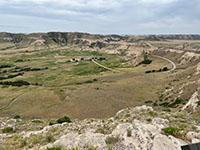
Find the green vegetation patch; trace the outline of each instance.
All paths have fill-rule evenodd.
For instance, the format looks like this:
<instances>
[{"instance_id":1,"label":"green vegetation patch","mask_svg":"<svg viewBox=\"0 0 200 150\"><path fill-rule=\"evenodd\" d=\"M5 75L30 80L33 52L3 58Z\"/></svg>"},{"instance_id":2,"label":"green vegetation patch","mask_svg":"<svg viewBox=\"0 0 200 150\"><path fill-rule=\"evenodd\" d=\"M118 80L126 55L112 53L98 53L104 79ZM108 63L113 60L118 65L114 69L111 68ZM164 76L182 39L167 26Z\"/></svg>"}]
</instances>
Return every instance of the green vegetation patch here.
<instances>
[{"instance_id":1,"label":"green vegetation patch","mask_svg":"<svg viewBox=\"0 0 200 150\"><path fill-rule=\"evenodd\" d=\"M17 115L13 117L15 118L13 119L20 119L22 117L18 115Z\"/></svg>"},{"instance_id":2,"label":"green vegetation patch","mask_svg":"<svg viewBox=\"0 0 200 150\"><path fill-rule=\"evenodd\" d=\"M6 64L2 64L1 66L0 64L0 69L5 68L9 68L13 66L14 65Z\"/></svg>"},{"instance_id":3,"label":"green vegetation patch","mask_svg":"<svg viewBox=\"0 0 200 150\"><path fill-rule=\"evenodd\" d=\"M131 137L132 135L132 130L131 129L127 129L127 137Z\"/></svg>"},{"instance_id":4,"label":"green vegetation patch","mask_svg":"<svg viewBox=\"0 0 200 150\"><path fill-rule=\"evenodd\" d=\"M176 98L174 102L170 103L168 102L164 102L158 105L165 107L173 108L177 108L179 105L180 104L184 103L183 102L183 100L179 98Z\"/></svg>"},{"instance_id":5,"label":"green vegetation patch","mask_svg":"<svg viewBox=\"0 0 200 150\"><path fill-rule=\"evenodd\" d=\"M7 85L20 87L21 86L26 86L31 85L29 82L21 80L17 80L19 81L12 81L14 82L10 81L0 82L0 85Z\"/></svg>"},{"instance_id":6,"label":"green vegetation patch","mask_svg":"<svg viewBox=\"0 0 200 150\"><path fill-rule=\"evenodd\" d=\"M185 137L186 134L187 133L179 128L170 126L171 127L163 128L162 131L166 134L171 135L178 138L182 138Z\"/></svg>"},{"instance_id":7,"label":"green vegetation patch","mask_svg":"<svg viewBox=\"0 0 200 150\"><path fill-rule=\"evenodd\" d=\"M118 142L119 142L119 137L109 136L107 137L105 142L107 143L105 144L114 144Z\"/></svg>"},{"instance_id":8,"label":"green vegetation patch","mask_svg":"<svg viewBox=\"0 0 200 150\"><path fill-rule=\"evenodd\" d=\"M60 146L56 146L56 147L47 148L47 150L62 150L64 149Z\"/></svg>"},{"instance_id":9,"label":"green vegetation patch","mask_svg":"<svg viewBox=\"0 0 200 150\"><path fill-rule=\"evenodd\" d=\"M165 72L169 70L167 67L164 67L164 68L157 70L149 70L145 72L146 74L151 73L161 72Z\"/></svg>"},{"instance_id":10,"label":"green vegetation patch","mask_svg":"<svg viewBox=\"0 0 200 150\"><path fill-rule=\"evenodd\" d=\"M14 133L15 132L13 128L11 127L7 127L1 130L3 131L1 132L6 133Z\"/></svg>"},{"instance_id":11,"label":"green vegetation patch","mask_svg":"<svg viewBox=\"0 0 200 150\"><path fill-rule=\"evenodd\" d=\"M77 85L84 84L90 84L98 81L96 78L92 80L83 81L85 82L80 82L76 83Z\"/></svg>"},{"instance_id":12,"label":"green vegetation patch","mask_svg":"<svg viewBox=\"0 0 200 150\"><path fill-rule=\"evenodd\" d=\"M72 122L69 117L65 116L61 118L59 118L56 122L60 124L61 124L65 122L70 123Z\"/></svg>"},{"instance_id":13,"label":"green vegetation patch","mask_svg":"<svg viewBox=\"0 0 200 150\"><path fill-rule=\"evenodd\" d=\"M98 66L95 64L91 62L80 62L79 64L75 65L70 73L71 74L77 76L86 76L90 75L99 74L99 73L107 71L107 70L103 68Z\"/></svg>"},{"instance_id":14,"label":"green vegetation patch","mask_svg":"<svg viewBox=\"0 0 200 150\"><path fill-rule=\"evenodd\" d=\"M148 58L148 55L144 54L144 58L143 56L144 60L143 61L139 63L139 65L144 64L151 64L152 62L153 61Z\"/></svg>"}]
</instances>

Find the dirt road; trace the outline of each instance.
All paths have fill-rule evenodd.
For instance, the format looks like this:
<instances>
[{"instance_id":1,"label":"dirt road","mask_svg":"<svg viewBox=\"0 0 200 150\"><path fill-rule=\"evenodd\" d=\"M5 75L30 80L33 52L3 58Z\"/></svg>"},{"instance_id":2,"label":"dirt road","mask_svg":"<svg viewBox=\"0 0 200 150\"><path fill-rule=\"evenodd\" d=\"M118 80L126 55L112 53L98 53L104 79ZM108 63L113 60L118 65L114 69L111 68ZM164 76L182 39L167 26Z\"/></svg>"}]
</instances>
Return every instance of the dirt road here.
<instances>
[{"instance_id":1,"label":"dirt road","mask_svg":"<svg viewBox=\"0 0 200 150\"><path fill-rule=\"evenodd\" d=\"M100 64L94 60L92 60L92 62L101 67L105 69L109 70L113 72L120 72L117 70L115 70L111 68L105 66L101 64Z\"/></svg>"}]
</instances>

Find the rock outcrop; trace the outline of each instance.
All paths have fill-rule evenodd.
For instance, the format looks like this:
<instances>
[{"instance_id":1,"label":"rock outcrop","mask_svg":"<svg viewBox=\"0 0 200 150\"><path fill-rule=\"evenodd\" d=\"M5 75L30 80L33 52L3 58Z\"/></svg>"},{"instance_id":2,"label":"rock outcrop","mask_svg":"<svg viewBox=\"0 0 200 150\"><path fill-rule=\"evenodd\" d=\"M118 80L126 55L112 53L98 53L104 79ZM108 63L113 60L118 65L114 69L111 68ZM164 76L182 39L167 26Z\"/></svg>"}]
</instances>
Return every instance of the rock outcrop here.
<instances>
[{"instance_id":1,"label":"rock outcrop","mask_svg":"<svg viewBox=\"0 0 200 150\"><path fill-rule=\"evenodd\" d=\"M104 135L104 134L88 132L79 135L78 133L68 133L68 134L61 137L52 144L46 145L51 147L60 146L64 147L66 149L70 148L74 148L87 149L87 145L89 147L95 147L100 150L106 150L109 146L113 148L111 149L118 150L158 150L181 150L181 146L187 144L185 141L176 138L172 136L165 135L163 134L161 129L168 126L169 124L168 120L159 118L155 118L154 120L153 118L152 124L145 123L137 120L135 120L131 123L121 123L113 130L111 134ZM110 143L106 140L110 138L116 138L117 142Z\"/></svg>"},{"instance_id":2,"label":"rock outcrop","mask_svg":"<svg viewBox=\"0 0 200 150\"><path fill-rule=\"evenodd\" d=\"M174 150L181 150L181 146L192 142L196 142L200 141L200 127L196 121L187 113L169 113L160 111L158 112L151 107L147 106L140 106L142 107L129 108L119 111L116 116L105 120L95 119L75 120L71 123L56 124L50 126L46 126L41 130L27 131L28 126L32 126L30 122L23 122L24 119L16 120L16 133L4 133L0 134L0 149L4 150L15 149L24 149L39 150L37 149L45 150L48 148L62 147L63 150L70 150L74 149L85 150L91 149L102 150L112 149L113 150ZM163 131L167 128L171 128L177 132L171 132L171 130ZM45 120L39 120L45 123ZM37 123L34 125L40 127ZM11 123L14 121L11 118ZM2 117L1 120L5 120ZM184 122L184 128L183 125L183 120Z\"/></svg>"},{"instance_id":3,"label":"rock outcrop","mask_svg":"<svg viewBox=\"0 0 200 150\"><path fill-rule=\"evenodd\" d=\"M198 91L196 91L192 96L188 102L182 109L182 111L185 110L189 109L191 111L195 111L198 105L199 100Z\"/></svg>"}]
</instances>

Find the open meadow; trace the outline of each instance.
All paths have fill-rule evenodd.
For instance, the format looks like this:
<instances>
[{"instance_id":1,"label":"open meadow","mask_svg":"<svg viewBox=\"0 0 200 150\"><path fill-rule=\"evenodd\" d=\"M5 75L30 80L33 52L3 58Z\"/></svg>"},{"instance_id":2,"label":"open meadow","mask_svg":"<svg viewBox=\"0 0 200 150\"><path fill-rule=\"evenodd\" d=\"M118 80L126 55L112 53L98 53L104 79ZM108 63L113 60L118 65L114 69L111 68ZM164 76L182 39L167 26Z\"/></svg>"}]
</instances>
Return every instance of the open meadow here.
<instances>
[{"instance_id":1,"label":"open meadow","mask_svg":"<svg viewBox=\"0 0 200 150\"><path fill-rule=\"evenodd\" d=\"M112 116L121 109L128 107L140 105L144 104L145 101L153 101L158 99L159 94L167 86L169 73L163 72L157 72L148 74L144 73L148 70L158 70L164 67L172 68L170 63L162 59L151 57L152 63L147 65L141 64L143 65L135 66L127 63L127 62L122 55L102 53L98 51L80 51L75 48L77 47L69 46L64 48L49 48L48 50L32 51L2 51L1 59L0 84L0 104L1 108L0 113L1 116L13 116L18 115L30 118L52 118L66 115L75 118L80 118L80 119L93 117L98 118L103 118ZM90 60L88 60L92 58L97 58L96 62L113 70L108 70L96 64ZM103 58L106 60L98 60L98 58Z\"/></svg>"}]
</instances>

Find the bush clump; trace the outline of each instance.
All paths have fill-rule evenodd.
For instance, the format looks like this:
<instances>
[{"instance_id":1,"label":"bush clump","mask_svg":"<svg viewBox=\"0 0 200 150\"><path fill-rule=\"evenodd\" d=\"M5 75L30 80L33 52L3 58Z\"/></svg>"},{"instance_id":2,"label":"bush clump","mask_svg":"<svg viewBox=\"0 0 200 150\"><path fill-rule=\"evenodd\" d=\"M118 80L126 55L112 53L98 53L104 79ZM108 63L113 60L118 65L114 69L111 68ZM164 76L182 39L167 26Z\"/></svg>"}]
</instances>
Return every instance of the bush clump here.
<instances>
[{"instance_id":1,"label":"bush clump","mask_svg":"<svg viewBox=\"0 0 200 150\"><path fill-rule=\"evenodd\" d=\"M60 124L61 124L65 122L70 123L72 122L69 117L65 116L61 118L59 118L56 122Z\"/></svg>"},{"instance_id":2,"label":"bush clump","mask_svg":"<svg viewBox=\"0 0 200 150\"><path fill-rule=\"evenodd\" d=\"M132 135L132 130L128 129L127 132L127 137L131 137Z\"/></svg>"},{"instance_id":3,"label":"bush clump","mask_svg":"<svg viewBox=\"0 0 200 150\"><path fill-rule=\"evenodd\" d=\"M20 119L22 117L18 115L17 115L13 117L15 118L13 119Z\"/></svg>"},{"instance_id":4,"label":"bush clump","mask_svg":"<svg viewBox=\"0 0 200 150\"><path fill-rule=\"evenodd\" d=\"M10 86L8 85L14 86L18 86L19 87L25 85L26 86L30 85L30 83L26 81L20 80L16 81L13 82L11 81L0 82L0 85L7 85Z\"/></svg>"},{"instance_id":5,"label":"bush clump","mask_svg":"<svg viewBox=\"0 0 200 150\"><path fill-rule=\"evenodd\" d=\"M149 59L147 54L144 54L144 60L143 61L139 63L139 65L144 64L151 64L152 60Z\"/></svg>"},{"instance_id":6,"label":"bush clump","mask_svg":"<svg viewBox=\"0 0 200 150\"><path fill-rule=\"evenodd\" d=\"M180 137L181 136L180 129L175 127L170 127L172 126L165 128L162 129L163 132L169 135L175 136L176 137Z\"/></svg>"},{"instance_id":7,"label":"bush clump","mask_svg":"<svg viewBox=\"0 0 200 150\"><path fill-rule=\"evenodd\" d=\"M150 101L145 101L145 104L153 103L153 101L152 101L148 100Z\"/></svg>"},{"instance_id":8,"label":"bush clump","mask_svg":"<svg viewBox=\"0 0 200 150\"><path fill-rule=\"evenodd\" d=\"M0 68L9 68L13 66L9 64L2 64L4 65L0 65Z\"/></svg>"},{"instance_id":9,"label":"bush clump","mask_svg":"<svg viewBox=\"0 0 200 150\"><path fill-rule=\"evenodd\" d=\"M45 141L48 143L53 142L55 141L54 137L50 134L51 135L48 135L45 137Z\"/></svg>"},{"instance_id":10,"label":"bush clump","mask_svg":"<svg viewBox=\"0 0 200 150\"><path fill-rule=\"evenodd\" d=\"M105 129L100 127L100 128L97 129L96 132L97 133L105 134L106 133Z\"/></svg>"},{"instance_id":11,"label":"bush clump","mask_svg":"<svg viewBox=\"0 0 200 150\"><path fill-rule=\"evenodd\" d=\"M109 137L107 137L105 142L107 143L105 144L113 144L119 142L119 137L107 136Z\"/></svg>"},{"instance_id":12,"label":"bush clump","mask_svg":"<svg viewBox=\"0 0 200 150\"><path fill-rule=\"evenodd\" d=\"M161 70L163 71L167 71L170 70L166 67L165 67Z\"/></svg>"},{"instance_id":13,"label":"bush clump","mask_svg":"<svg viewBox=\"0 0 200 150\"><path fill-rule=\"evenodd\" d=\"M62 147L61 146L57 146L55 147L47 148L47 150L62 150Z\"/></svg>"},{"instance_id":14,"label":"bush clump","mask_svg":"<svg viewBox=\"0 0 200 150\"><path fill-rule=\"evenodd\" d=\"M165 72L169 70L167 67L164 67L164 68L157 70L148 70L145 72L146 74L150 73L161 72Z\"/></svg>"},{"instance_id":15,"label":"bush clump","mask_svg":"<svg viewBox=\"0 0 200 150\"><path fill-rule=\"evenodd\" d=\"M11 127L7 127L3 129L2 132L5 133L13 133L14 131L15 130Z\"/></svg>"}]
</instances>

